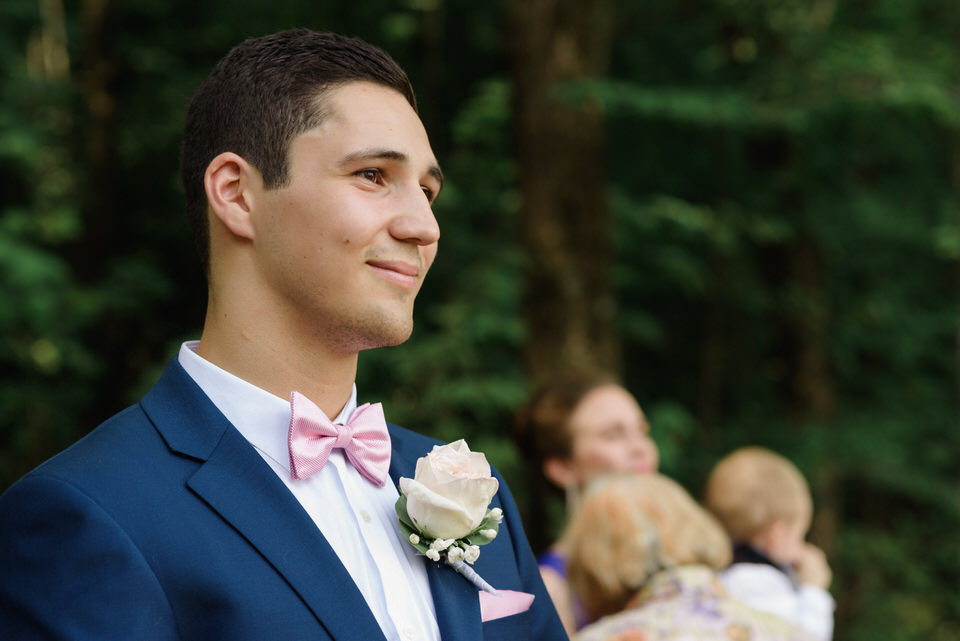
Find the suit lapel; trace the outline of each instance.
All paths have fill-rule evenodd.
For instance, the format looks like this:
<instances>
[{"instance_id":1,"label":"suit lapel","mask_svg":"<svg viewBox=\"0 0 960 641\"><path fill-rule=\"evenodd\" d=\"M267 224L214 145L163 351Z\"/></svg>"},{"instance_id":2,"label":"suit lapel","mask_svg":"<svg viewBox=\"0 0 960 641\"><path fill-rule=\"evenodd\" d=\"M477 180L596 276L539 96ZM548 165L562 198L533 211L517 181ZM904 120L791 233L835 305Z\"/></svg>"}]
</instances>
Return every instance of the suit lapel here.
<instances>
[{"instance_id":1,"label":"suit lapel","mask_svg":"<svg viewBox=\"0 0 960 641\"><path fill-rule=\"evenodd\" d=\"M478 590L472 584L443 562L432 562L424 558L438 622L441 638L459 641L482 641L483 633ZM390 468L390 475L395 485L399 485L399 477L413 478L418 458L425 455L428 451L417 451L401 429L389 424L393 449Z\"/></svg>"},{"instance_id":2,"label":"suit lapel","mask_svg":"<svg viewBox=\"0 0 960 641\"><path fill-rule=\"evenodd\" d=\"M237 531L283 576L290 586L308 606L334 639L383 639L382 632L352 579L314 523L282 482L243 437L221 414L175 361L141 404L171 449L203 462L188 482L188 486Z\"/></svg>"},{"instance_id":3,"label":"suit lapel","mask_svg":"<svg viewBox=\"0 0 960 641\"><path fill-rule=\"evenodd\" d=\"M455 639L459 641L482 641L483 633L478 589L445 563L428 562L428 575L442 639Z\"/></svg>"}]
</instances>

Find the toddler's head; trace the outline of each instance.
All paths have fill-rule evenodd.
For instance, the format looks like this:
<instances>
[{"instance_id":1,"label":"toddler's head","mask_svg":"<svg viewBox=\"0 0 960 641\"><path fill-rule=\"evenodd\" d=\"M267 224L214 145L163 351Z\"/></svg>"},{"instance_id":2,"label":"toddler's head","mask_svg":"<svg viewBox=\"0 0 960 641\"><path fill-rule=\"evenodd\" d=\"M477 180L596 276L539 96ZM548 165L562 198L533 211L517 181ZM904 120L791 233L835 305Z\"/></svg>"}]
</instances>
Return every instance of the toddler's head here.
<instances>
[{"instance_id":1,"label":"toddler's head","mask_svg":"<svg viewBox=\"0 0 960 641\"><path fill-rule=\"evenodd\" d=\"M804 546L804 539L812 518L812 500L807 483L800 471L786 458L763 447L746 447L737 450L722 459L714 468L707 482L705 504L724 526L733 540L748 543L775 562L784 565L797 563Z\"/></svg>"}]
</instances>

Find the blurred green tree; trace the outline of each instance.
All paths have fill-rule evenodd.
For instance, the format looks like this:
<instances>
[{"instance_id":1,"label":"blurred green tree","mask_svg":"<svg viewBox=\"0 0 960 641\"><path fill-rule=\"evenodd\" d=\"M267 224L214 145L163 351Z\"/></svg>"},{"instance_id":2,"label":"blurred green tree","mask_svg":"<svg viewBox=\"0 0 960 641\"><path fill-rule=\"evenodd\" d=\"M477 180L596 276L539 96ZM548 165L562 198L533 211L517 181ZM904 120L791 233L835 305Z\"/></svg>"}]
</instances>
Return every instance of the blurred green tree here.
<instances>
[{"instance_id":1,"label":"blurred green tree","mask_svg":"<svg viewBox=\"0 0 960 641\"><path fill-rule=\"evenodd\" d=\"M361 36L389 50L409 72L448 184L435 209L442 228L441 252L417 304L415 336L402 347L365 353L357 376L362 397L384 400L390 419L447 440L465 437L502 469L525 506L539 501L524 483L524 456L509 440L513 410L527 395L532 373L555 367L525 355L563 352L551 315L528 312L557 309L553 289L524 286L527 270L547 256L530 253L529 236L551 225L572 236L573 255L608 270L609 291L590 279L563 305L608 306L610 329L582 333L602 364L619 369L650 415L665 470L697 494L712 463L738 444L759 443L780 450L800 465L812 482L819 511L812 537L831 551L838 603L836 639L960 639L960 448L958 350L960 283L960 6L953 0L660 0L600 3L598 22L529 16L533 51L573 51L568 70L517 86L538 67L517 57L517 5L449 0L350 3L246 2L8 0L0 5L0 292L0 484L4 486L142 394L183 339L197 337L206 296L182 211L176 164L185 102L216 59L241 38L297 25ZM528 103L593 111L591 147L574 149L560 119L544 118L541 138L566 141L550 152L576 182L578 161L599 157L578 197L546 206L524 185L536 177L548 190L554 175L540 167L516 108L522 90ZM563 514L551 504L554 518L527 521L536 541L553 537ZM570 32L595 41L601 60L568 46ZM544 221L524 230L528 208L540 206Z\"/></svg>"}]
</instances>

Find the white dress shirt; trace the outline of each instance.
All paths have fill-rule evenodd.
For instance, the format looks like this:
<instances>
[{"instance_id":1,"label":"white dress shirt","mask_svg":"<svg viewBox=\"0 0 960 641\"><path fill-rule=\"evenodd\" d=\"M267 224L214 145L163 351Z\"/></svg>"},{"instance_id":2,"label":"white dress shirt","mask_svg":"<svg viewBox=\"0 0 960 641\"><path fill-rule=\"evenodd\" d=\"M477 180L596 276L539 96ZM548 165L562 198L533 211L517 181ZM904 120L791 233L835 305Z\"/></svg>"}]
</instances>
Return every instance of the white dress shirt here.
<instances>
[{"instance_id":1,"label":"white dress shirt","mask_svg":"<svg viewBox=\"0 0 960 641\"><path fill-rule=\"evenodd\" d=\"M336 448L321 471L306 479L294 480L290 475L287 437L291 416L290 403L223 370L195 353L199 340L183 343L178 356L179 363L233 426L246 438L289 489L316 524L352 578L389 641L441 641L424 561L406 541L399 527L394 506L399 495L396 487L389 481L381 488L366 480L347 460L342 450ZM333 422L343 424L357 406L355 384L350 399Z\"/></svg>"},{"instance_id":2,"label":"white dress shirt","mask_svg":"<svg viewBox=\"0 0 960 641\"><path fill-rule=\"evenodd\" d=\"M835 603L829 592L812 584L794 585L786 573L768 564L740 562L732 565L720 574L721 581L729 594L735 598L758 610L771 613L805 630L819 641L830 641L833 633Z\"/></svg>"}]
</instances>

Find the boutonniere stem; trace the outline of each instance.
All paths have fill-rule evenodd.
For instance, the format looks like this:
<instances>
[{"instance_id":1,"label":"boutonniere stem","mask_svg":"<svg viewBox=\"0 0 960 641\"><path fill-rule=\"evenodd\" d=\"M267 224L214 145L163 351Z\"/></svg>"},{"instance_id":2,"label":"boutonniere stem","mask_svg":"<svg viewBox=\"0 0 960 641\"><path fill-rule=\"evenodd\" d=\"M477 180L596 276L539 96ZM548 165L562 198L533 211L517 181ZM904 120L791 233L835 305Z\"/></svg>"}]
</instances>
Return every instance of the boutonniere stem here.
<instances>
[{"instance_id":1,"label":"boutonniere stem","mask_svg":"<svg viewBox=\"0 0 960 641\"><path fill-rule=\"evenodd\" d=\"M447 563L479 589L487 592L493 595L499 595L498 591L487 582L471 567L461 560L451 562L448 559Z\"/></svg>"}]
</instances>

